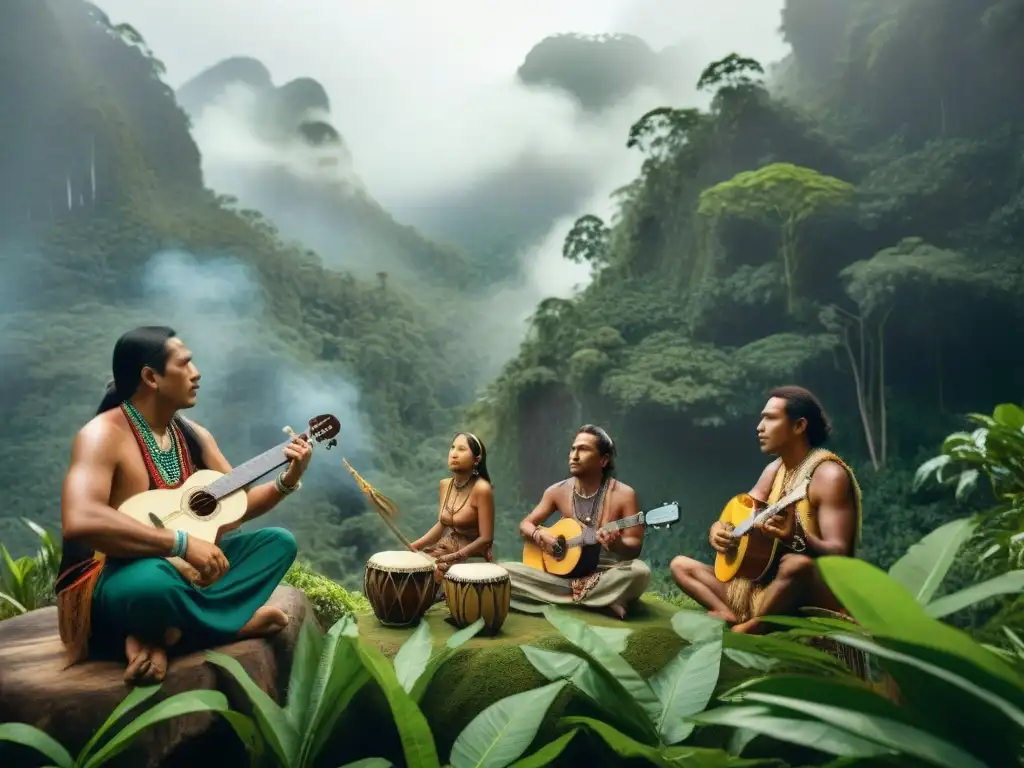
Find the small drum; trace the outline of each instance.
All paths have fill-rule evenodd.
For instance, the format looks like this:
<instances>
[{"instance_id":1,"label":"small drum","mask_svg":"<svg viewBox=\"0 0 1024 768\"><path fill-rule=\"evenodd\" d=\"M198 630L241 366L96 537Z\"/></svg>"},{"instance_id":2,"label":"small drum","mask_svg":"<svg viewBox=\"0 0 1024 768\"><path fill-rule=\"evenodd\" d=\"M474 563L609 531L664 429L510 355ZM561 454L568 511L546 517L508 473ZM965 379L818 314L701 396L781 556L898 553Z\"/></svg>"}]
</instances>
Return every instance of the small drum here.
<instances>
[{"instance_id":1,"label":"small drum","mask_svg":"<svg viewBox=\"0 0 1024 768\"><path fill-rule=\"evenodd\" d=\"M379 552L370 557L366 565L364 575L364 592L377 618L383 625L393 627L405 627L417 624L435 600L437 585L433 578L434 566L426 557L416 552L399 550Z\"/></svg>"},{"instance_id":2,"label":"small drum","mask_svg":"<svg viewBox=\"0 0 1024 768\"><path fill-rule=\"evenodd\" d=\"M509 612L511 595L511 583L508 571L498 564L485 563L460 563L451 566L444 575L444 588L446 603L457 626L464 627L482 617L485 623L482 633L494 634L499 631Z\"/></svg>"}]
</instances>

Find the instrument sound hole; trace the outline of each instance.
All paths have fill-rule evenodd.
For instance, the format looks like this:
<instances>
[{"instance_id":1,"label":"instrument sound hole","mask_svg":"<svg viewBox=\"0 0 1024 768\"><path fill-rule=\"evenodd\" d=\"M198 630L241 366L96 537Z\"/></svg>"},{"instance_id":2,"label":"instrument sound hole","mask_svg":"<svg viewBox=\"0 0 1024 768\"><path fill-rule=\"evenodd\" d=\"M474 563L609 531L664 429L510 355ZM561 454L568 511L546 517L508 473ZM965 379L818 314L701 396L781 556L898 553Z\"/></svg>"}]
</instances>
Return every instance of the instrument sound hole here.
<instances>
[{"instance_id":1,"label":"instrument sound hole","mask_svg":"<svg viewBox=\"0 0 1024 768\"><path fill-rule=\"evenodd\" d=\"M189 510L198 517L207 517L216 511L217 501L208 491L200 490L192 494L189 498Z\"/></svg>"}]
</instances>

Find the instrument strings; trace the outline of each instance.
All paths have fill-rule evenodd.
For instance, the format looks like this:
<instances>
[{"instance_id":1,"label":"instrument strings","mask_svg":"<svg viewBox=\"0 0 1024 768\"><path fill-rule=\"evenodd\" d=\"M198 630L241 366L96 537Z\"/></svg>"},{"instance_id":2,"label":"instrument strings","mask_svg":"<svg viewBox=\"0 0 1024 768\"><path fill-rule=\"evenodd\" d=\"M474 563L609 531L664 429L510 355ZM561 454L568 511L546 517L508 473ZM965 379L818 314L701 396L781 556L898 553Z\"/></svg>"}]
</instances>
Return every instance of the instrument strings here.
<instances>
[{"instance_id":1,"label":"instrument strings","mask_svg":"<svg viewBox=\"0 0 1024 768\"><path fill-rule=\"evenodd\" d=\"M398 509L392 500L378 491L370 484L351 466L343 456L343 461L346 467L353 476L360 488L370 500L374 509L399 541L410 551L415 552L433 564L437 559L421 551L415 550L409 540L398 527L395 520L399 515Z\"/></svg>"}]
</instances>

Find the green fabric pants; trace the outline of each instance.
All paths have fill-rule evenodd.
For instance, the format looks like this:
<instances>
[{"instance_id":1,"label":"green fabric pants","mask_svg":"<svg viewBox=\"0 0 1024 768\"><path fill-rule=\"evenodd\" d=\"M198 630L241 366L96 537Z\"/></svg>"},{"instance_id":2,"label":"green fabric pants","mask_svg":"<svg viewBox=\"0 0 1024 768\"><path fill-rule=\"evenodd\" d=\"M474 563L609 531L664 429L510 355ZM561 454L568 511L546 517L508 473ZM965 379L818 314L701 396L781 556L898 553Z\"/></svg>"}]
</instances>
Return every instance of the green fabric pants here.
<instances>
[{"instance_id":1,"label":"green fabric pants","mask_svg":"<svg viewBox=\"0 0 1024 768\"><path fill-rule=\"evenodd\" d=\"M90 656L123 656L125 639L128 635L151 641L162 639L165 630L174 626L182 631L182 639L174 652L186 652L231 642L243 626L268 599L296 558L297 547L293 534L282 528L266 528L249 532L235 532L224 536L220 544L230 566L226 574L211 586L202 589L187 581L170 562L161 557L107 561L94 588L91 621Z\"/></svg>"}]
</instances>

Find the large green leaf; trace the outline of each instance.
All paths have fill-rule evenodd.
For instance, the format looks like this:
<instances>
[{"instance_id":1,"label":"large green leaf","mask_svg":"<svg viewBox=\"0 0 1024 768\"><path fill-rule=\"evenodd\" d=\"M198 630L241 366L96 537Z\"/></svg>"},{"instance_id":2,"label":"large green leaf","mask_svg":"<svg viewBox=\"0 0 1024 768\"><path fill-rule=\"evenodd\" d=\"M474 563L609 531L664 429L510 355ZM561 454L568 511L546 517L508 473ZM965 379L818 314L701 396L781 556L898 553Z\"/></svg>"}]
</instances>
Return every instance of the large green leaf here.
<instances>
[{"instance_id":1,"label":"large green leaf","mask_svg":"<svg viewBox=\"0 0 1024 768\"><path fill-rule=\"evenodd\" d=\"M884 717L845 708L783 696L753 692L742 695L744 699L767 705L774 708L787 709L819 720L900 753L912 756L942 768L990 768L956 746L921 729Z\"/></svg>"},{"instance_id":2,"label":"large green leaf","mask_svg":"<svg viewBox=\"0 0 1024 768\"><path fill-rule=\"evenodd\" d=\"M992 417L994 421L1012 430L1024 432L1024 409L1015 404L1009 403L998 404L994 409Z\"/></svg>"},{"instance_id":3,"label":"large green leaf","mask_svg":"<svg viewBox=\"0 0 1024 768\"><path fill-rule=\"evenodd\" d=\"M104 722L100 726L81 750L78 757L78 762L83 762L102 738L125 714L153 696L160 690L161 684L145 686L138 686L133 688L119 703Z\"/></svg>"},{"instance_id":4,"label":"large green leaf","mask_svg":"<svg viewBox=\"0 0 1024 768\"><path fill-rule=\"evenodd\" d=\"M632 634L632 630L628 628L608 627L596 626L592 625L589 629L608 645L611 649L620 654L625 652L629 636Z\"/></svg>"},{"instance_id":5,"label":"large green leaf","mask_svg":"<svg viewBox=\"0 0 1024 768\"><path fill-rule=\"evenodd\" d=\"M329 629L324 639L311 692L305 728L300 734L295 768L312 765L330 737L336 723L354 696L369 679L369 674L362 663L358 650L358 632L355 621L351 616L345 615Z\"/></svg>"},{"instance_id":6,"label":"large green leaf","mask_svg":"<svg viewBox=\"0 0 1024 768\"><path fill-rule=\"evenodd\" d=\"M57 768L74 768L75 761L62 745L42 730L23 723L2 723L0 727L0 742L5 741L25 746L35 750L43 755L55 764Z\"/></svg>"},{"instance_id":7,"label":"large green leaf","mask_svg":"<svg viewBox=\"0 0 1024 768\"><path fill-rule=\"evenodd\" d=\"M751 731L757 734L838 756L867 758L895 754L896 751L860 737L846 730L820 721L777 716L769 707L757 705L722 706L691 717L694 724L726 727Z\"/></svg>"},{"instance_id":8,"label":"large green leaf","mask_svg":"<svg viewBox=\"0 0 1024 768\"><path fill-rule=\"evenodd\" d=\"M451 635L441 650L429 658L424 670L417 676L409 693L413 700L419 704L435 674L451 657L458 648L477 634L483 629L485 623L482 617L474 622Z\"/></svg>"},{"instance_id":9,"label":"large green leaf","mask_svg":"<svg viewBox=\"0 0 1024 768\"><path fill-rule=\"evenodd\" d=\"M130 722L89 758L82 768L96 768L111 759L122 751L145 729L160 722L185 715L203 712L214 712L221 713L230 711L226 696L222 692L211 690L189 690L167 698Z\"/></svg>"},{"instance_id":10,"label":"large green leaf","mask_svg":"<svg viewBox=\"0 0 1024 768\"><path fill-rule=\"evenodd\" d=\"M938 598L925 606L925 610L928 615L936 619L940 618L996 596L1007 594L1018 594L1024 591L1024 570L1014 570L973 585L949 595Z\"/></svg>"},{"instance_id":11,"label":"large green leaf","mask_svg":"<svg viewBox=\"0 0 1024 768\"><path fill-rule=\"evenodd\" d=\"M630 696L615 677L609 674L598 664L583 652L573 653L541 649L526 645L521 647L527 658L538 672L551 681L567 679L602 711L609 722L643 739L655 741L658 737L654 724L649 719L646 713Z\"/></svg>"},{"instance_id":12,"label":"large green leaf","mask_svg":"<svg viewBox=\"0 0 1024 768\"><path fill-rule=\"evenodd\" d=\"M700 641L683 649L665 666L650 679L650 684L661 704L661 713L655 723L662 743L668 745L679 743L689 735L695 725L685 719L704 710L711 699L719 678L722 653L723 622L716 621L714 625L707 625L694 635ZM672 626L676 626L675 618L681 614L675 614ZM684 618L680 623L686 622L689 618Z\"/></svg>"},{"instance_id":13,"label":"large green leaf","mask_svg":"<svg viewBox=\"0 0 1024 768\"><path fill-rule=\"evenodd\" d=\"M215 651L208 651L206 655L207 661L227 671L239 684L252 705L256 723L263 738L282 764L290 766L294 763L299 741L299 734L283 711L272 698L256 684L237 660L225 654Z\"/></svg>"},{"instance_id":14,"label":"large green leaf","mask_svg":"<svg viewBox=\"0 0 1024 768\"><path fill-rule=\"evenodd\" d=\"M822 577L835 596L861 625L875 637L889 637L909 643L933 647L959 656L1024 689L1024 682L1019 673L999 657L984 648L964 632L929 617L922 606L901 585L875 566L857 559L835 556L822 556L817 561Z\"/></svg>"},{"instance_id":15,"label":"large green leaf","mask_svg":"<svg viewBox=\"0 0 1024 768\"><path fill-rule=\"evenodd\" d=\"M518 759L533 741L541 724L555 699L566 685L566 681L557 681L541 687L506 697L490 705L477 715L463 730L454 742L450 760L453 768L504 768Z\"/></svg>"},{"instance_id":16,"label":"large green leaf","mask_svg":"<svg viewBox=\"0 0 1024 768\"><path fill-rule=\"evenodd\" d=\"M954 520L939 527L911 546L903 556L892 565L888 572L889 576L901 584L921 604L928 603L944 579L953 563L958 552L977 527L978 520L970 517Z\"/></svg>"},{"instance_id":17,"label":"large green leaf","mask_svg":"<svg viewBox=\"0 0 1024 768\"><path fill-rule=\"evenodd\" d=\"M366 758L350 763L346 764L340 768L392 768L393 763L383 758L374 757L370 758Z\"/></svg>"},{"instance_id":18,"label":"large green leaf","mask_svg":"<svg viewBox=\"0 0 1024 768\"><path fill-rule=\"evenodd\" d=\"M848 668L837 658L825 652L803 644L769 635L759 635L743 633L728 632L723 635L723 644L726 648L759 655L774 659L779 663L816 671L820 673L846 676L850 674Z\"/></svg>"},{"instance_id":19,"label":"large green leaf","mask_svg":"<svg viewBox=\"0 0 1024 768\"><path fill-rule=\"evenodd\" d=\"M1016 705L995 693L958 674L947 666L937 665L919 657L890 648L858 636L848 636L836 635L835 640L888 661L918 669L959 689L962 693L973 697L977 700L973 706L979 703L987 704L1007 718L1007 726L1014 724L1024 732L1024 712Z\"/></svg>"},{"instance_id":20,"label":"large green leaf","mask_svg":"<svg viewBox=\"0 0 1024 768\"><path fill-rule=\"evenodd\" d=\"M359 642L358 651L365 668L376 681L389 703L399 735L407 765L425 768L441 768L431 730L425 716L400 683L390 662L379 649L367 642Z\"/></svg>"},{"instance_id":21,"label":"large green leaf","mask_svg":"<svg viewBox=\"0 0 1024 768\"><path fill-rule=\"evenodd\" d=\"M312 701L312 692L323 648L324 640L312 618L306 618L300 627L293 656L284 711L296 731L301 734L305 729Z\"/></svg>"},{"instance_id":22,"label":"large green leaf","mask_svg":"<svg viewBox=\"0 0 1024 768\"><path fill-rule=\"evenodd\" d=\"M561 720L562 723L571 726L583 726L598 736L620 757L628 759L645 759L656 765L662 765L666 764L662 757L658 748L642 743L628 736L607 723L589 717L566 717Z\"/></svg>"},{"instance_id":23,"label":"large green leaf","mask_svg":"<svg viewBox=\"0 0 1024 768\"><path fill-rule=\"evenodd\" d=\"M429 625L426 621L421 621L412 634L403 644L396 655L394 661L394 668L397 679L407 693L411 693L417 679L425 671L433 650L431 633Z\"/></svg>"},{"instance_id":24,"label":"large green leaf","mask_svg":"<svg viewBox=\"0 0 1024 768\"><path fill-rule=\"evenodd\" d=\"M568 640L585 654L608 675L612 676L646 715L652 726L660 717L661 704L648 683L617 653L598 635L592 632L588 624L582 620L552 606L544 609L544 615Z\"/></svg>"},{"instance_id":25,"label":"large green leaf","mask_svg":"<svg viewBox=\"0 0 1024 768\"><path fill-rule=\"evenodd\" d=\"M559 757L568 745L578 733L578 729L573 729L538 750L532 754L513 763L511 768L546 768Z\"/></svg>"}]
</instances>

